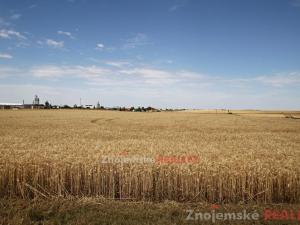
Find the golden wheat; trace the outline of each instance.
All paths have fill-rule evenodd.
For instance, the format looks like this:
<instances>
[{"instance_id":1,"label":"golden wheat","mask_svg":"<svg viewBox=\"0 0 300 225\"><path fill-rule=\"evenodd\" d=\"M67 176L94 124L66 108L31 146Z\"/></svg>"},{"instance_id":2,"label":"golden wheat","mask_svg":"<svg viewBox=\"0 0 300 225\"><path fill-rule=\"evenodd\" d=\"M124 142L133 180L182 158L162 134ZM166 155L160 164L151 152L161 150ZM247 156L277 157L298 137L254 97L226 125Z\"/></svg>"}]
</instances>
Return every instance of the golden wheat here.
<instances>
[{"instance_id":1,"label":"golden wheat","mask_svg":"<svg viewBox=\"0 0 300 225\"><path fill-rule=\"evenodd\" d=\"M202 113L179 112L139 113L83 110L21 110L17 111L0 111L0 196L30 198L41 196L47 198L53 196L101 196L112 199L150 200L155 201L170 200L183 201L230 202L230 203L243 202L273 203L278 202L300 202L300 125L298 120L287 119L283 117L265 116L230 115L225 113ZM122 152L127 157L142 156L155 158L159 156L179 157L184 156L197 156L199 160L189 163L113 163L103 164L100 159L105 156L122 157Z\"/></svg>"}]
</instances>

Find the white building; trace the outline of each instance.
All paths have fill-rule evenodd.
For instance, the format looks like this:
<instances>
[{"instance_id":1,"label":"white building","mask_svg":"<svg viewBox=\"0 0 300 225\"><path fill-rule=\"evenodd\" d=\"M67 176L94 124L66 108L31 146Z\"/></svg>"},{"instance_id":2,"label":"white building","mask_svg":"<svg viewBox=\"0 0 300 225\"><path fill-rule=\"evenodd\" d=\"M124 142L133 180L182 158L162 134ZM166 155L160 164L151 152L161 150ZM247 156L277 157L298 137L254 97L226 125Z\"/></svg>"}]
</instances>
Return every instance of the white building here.
<instances>
[{"instance_id":1,"label":"white building","mask_svg":"<svg viewBox=\"0 0 300 225\"><path fill-rule=\"evenodd\" d=\"M0 103L0 109L10 109L19 108L23 108L23 104L17 103Z\"/></svg>"}]
</instances>

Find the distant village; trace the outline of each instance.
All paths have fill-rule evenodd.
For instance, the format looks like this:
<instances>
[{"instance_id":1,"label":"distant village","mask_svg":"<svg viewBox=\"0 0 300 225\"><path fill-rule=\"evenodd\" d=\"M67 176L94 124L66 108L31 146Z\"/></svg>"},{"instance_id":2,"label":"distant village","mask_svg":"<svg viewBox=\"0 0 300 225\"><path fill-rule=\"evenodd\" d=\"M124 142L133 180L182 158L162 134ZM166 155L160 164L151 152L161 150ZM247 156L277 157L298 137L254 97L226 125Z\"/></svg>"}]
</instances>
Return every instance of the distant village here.
<instances>
[{"instance_id":1,"label":"distant village","mask_svg":"<svg viewBox=\"0 0 300 225\"><path fill-rule=\"evenodd\" d=\"M82 109L113 110L122 111L143 112L151 112L170 111L174 111L171 109L157 109L150 106L146 107L129 107L131 108L125 107L118 107L120 106L114 107L105 107L100 105L99 100L96 105L89 105L91 104L85 105L81 104L81 99L79 105L76 104L72 106L66 105L53 105L49 102L47 101L43 104L40 103L40 99L36 94L31 104L25 104L23 99L23 103L1 103L0 101L0 109L11 109L15 110L22 109Z\"/></svg>"}]
</instances>

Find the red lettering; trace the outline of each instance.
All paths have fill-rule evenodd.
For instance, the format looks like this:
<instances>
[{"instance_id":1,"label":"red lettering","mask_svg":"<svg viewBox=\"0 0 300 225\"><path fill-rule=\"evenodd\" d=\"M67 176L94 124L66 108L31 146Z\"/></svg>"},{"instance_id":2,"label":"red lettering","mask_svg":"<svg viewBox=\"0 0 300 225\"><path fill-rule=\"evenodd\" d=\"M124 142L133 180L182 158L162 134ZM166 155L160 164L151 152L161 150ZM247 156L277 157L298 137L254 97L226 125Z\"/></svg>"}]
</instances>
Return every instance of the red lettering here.
<instances>
[{"instance_id":1,"label":"red lettering","mask_svg":"<svg viewBox=\"0 0 300 225\"><path fill-rule=\"evenodd\" d=\"M268 209L266 209L265 211L264 209L263 217L264 215L264 220L272 220L273 216L273 214L272 210Z\"/></svg>"},{"instance_id":2,"label":"red lettering","mask_svg":"<svg viewBox=\"0 0 300 225\"><path fill-rule=\"evenodd\" d=\"M282 210L279 214L280 219L283 220L289 220L289 215L287 210Z\"/></svg>"}]
</instances>

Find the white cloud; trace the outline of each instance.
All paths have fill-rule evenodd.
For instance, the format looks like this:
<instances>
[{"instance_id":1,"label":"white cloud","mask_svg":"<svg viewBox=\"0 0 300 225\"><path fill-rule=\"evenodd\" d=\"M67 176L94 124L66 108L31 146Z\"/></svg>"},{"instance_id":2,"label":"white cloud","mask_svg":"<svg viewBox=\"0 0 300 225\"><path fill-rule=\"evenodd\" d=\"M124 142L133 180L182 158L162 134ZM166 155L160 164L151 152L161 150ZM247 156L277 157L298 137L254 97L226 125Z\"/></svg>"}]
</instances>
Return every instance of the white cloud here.
<instances>
[{"instance_id":1,"label":"white cloud","mask_svg":"<svg viewBox=\"0 0 300 225\"><path fill-rule=\"evenodd\" d=\"M60 35L63 35L68 37L72 39L74 39L74 37L71 32L63 31L60 30L56 32Z\"/></svg>"},{"instance_id":2,"label":"white cloud","mask_svg":"<svg viewBox=\"0 0 300 225\"><path fill-rule=\"evenodd\" d=\"M0 32L0 38L8 39L15 38L22 39L26 39L26 37L19 32L13 30L1 29Z\"/></svg>"},{"instance_id":3,"label":"white cloud","mask_svg":"<svg viewBox=\"0 0 300 225\"><path fill-rule=\"evenodd\" d=\"M120 68L122 67L131 65L132 64L126 61L106 61L105 64L111 66Z\"/></svg>"},{"instance_id":4,"label":"white cloud","mask_svg":"<svg viewBox=\"0 0 300 225\"><path fill-rule=\"evenodd\" d=\"M202 74L189 71L170 71L144 67L138 67L140 68L136 68L125 70L120 70L120 73L123 74L134 76L136 78L142 78L144 83L148 84L157 85L169 85L177 83L177 84L184 85L189 84L193 84L196 82L198 85L201 81L201 85L205 84L206 85L213 79L208 76L202 75Z\"/></svg>"},{"instance_id":5,"label":"white cloud","mask_svg":"<svg viewBox=\"0 0 300 225\"><path fill-rule=\"evenodd\" d=\"M296 85L300 84L300 73L298 72L291 72L293 73L279 74L268 76L261 76L254 79L265 84L271 85L275 87L281 87L291 85Z\"/></svg>"},{"instance_id":6,"label":"white cloud","mask_svg":"<svg viewBox=\"0 0 300 225\"><path fill-rule=\"evenodd\" d=\"M147 35L143 33L139 33L134 36L126 40L126 42L123 46L123 49L131 49L142 46L146 45L151 44Z\"/></svg>"},{"instance_id":7,"label":"white cloud","mask_svg":"<svg viewBox=\"0 0 300 225\"><path fill-rule=\"evenodd\" d=\"M202 81L202 85L208 83L208 78L200 74L186 71L176 71L174 72L170 71L151 68L143 67L136 67L132 68L124 69L125 66L130 65L128 62L118 61L109 61L104 64L112 66L109 69L104 67L96 66L82 66L78 65L62 66L48 65L42 66L38 66L31 68L29 74L35 77L42 78L54 79L63 78L72 78L77 77L86 80L89 84L93 84L97 85L102 84L107 84L113 85L117 83L123 85L133 83L136 85L146 85L154 86L171 85L176 83L182 85L188 84L190 82L192 83Z\"/></svg>"},{"instance_id":8,"label":"white cloud","mask_svg":"<svg viewBox=\"0 0 300 225\"><path fill-rule=\"evenodd\" d=\"M100 84L104 81L112 85L115 83L124 84L130 83L152 87L161 87L162 85L170 87L176 86L196 88L200 86L221 86L249 90L254 88L261 84L271 87L291 87L300 85L300 72L285 73L266 76L260 76L248 78L247 79L238 77L232 78L226 78L208 75L186 70L177 70L159 69L151 67L134 65L126 61L103 61L106 66L86 65L47 65L35 66L22 71L22 73L32 77L56 79L63 78L78 78L91 84ZM14 67L9 71L6 67L2 72L2 77L5 71L12 76L15 71ZM12 58L12 56L8 54L0 54L0 58Z\"/></svg>"},{"instance_id":9,"label":"white cloud","mask_svg":"<svg viewBox=\"0 0 300 225\"><path fill-rule=\"evenodd\" d=\"M12 55L4 53L0 53L0 59L11 59L14 57Z\"/></svg>"},{"instance_id":10,"label":"white cloud","mask_svg":"<svg viewBox=\"0 0 300 225\"><path fill-rule=\"evenodd\" d=\"M19 74L23 72L22 70L10 67L0 67L0 78L9 77L13 77L13 76L15 77L21 75Z\"/></svg>"},{"instance_id":11,"label":"white cloud","mask_svg":"<svg viewBox=\"0 0 300 225\"><path fill-rule=\"evenodd\" d=\"M20 14L14 14L10 16L11 19L16 20L20 18L21 18L22 15Z\"/></svg>"},{"instance_id":12,"label":"white cloud","mask_svg":"<svg viewBox=\"0 0 300 225\"><path fill-rule=\"evenodd\" d=\"M81 99L82 104L91 104L96 105L99 100L102 105L108 106L123 105L129 104L127 106L131 106L134 95L128 91L122 90L118 87L114 88L103 88L99 89L91 87L82 88L80 87L55 87L47 85L27 84L6 84L0 83L0 94L2 102L17 102L22 103L23 98L25 101L25 103L32 103L33 98L35 94L38 94L41 102L43 103L47 100L54 105L63 105L68 104L72 106L75 104L79 104ZM126 101L121 100L120 96L126 96ZM141 99L139 103L142 103Z\"/></svg>"},{"instance_id":13,"label":"white cloud","mask_svg":"<svg viewBox=\"0 0 300 225\"><path fill-rule=\"evenodd\" d=\"M101 51L112 52L116 50L116 48L114 47L105 46L103 43L97 43L95 49Z\"/></svg>"},{"instance_id":14,"label":"white cloud","mask_svg":"<svg viewBox=\"0 0 300 225\"><path fill-rule=\"evenodd\" d=\"M100 78L106 76L111 75L112 71L108 69L96 66L92 65L94 66L78 66L76 67L78 71L78 76L82 78L91 79Z\"/></svg>"},{"instance_id":15,"label":"white cloud","mask_svg":"<svg viewBox=\"0 0 300 225\"><path fill-rule=\"evenodd\" d=\"M176 3L177 4L175 4L170 7L169 7L168 11L171 12L177 11L177 10L181 8L187 4L187 0L177 0Z\"/></svg>"},{"instance_id":16,"label":"white cloud","mask_svg":"<svg viewBox=\"0 0 300 225\"><path fill-rule=\"evenodd\" d=\"M143 76L141 77L150 78L168 78L172 77L171 73L163 70L154 69L150 68L133 68L135 69L127 70L122 70L121 73L132 75Z\"/></svg>"},{"instance_id":17,"label":"white cloud","mask_svg":"<svg viewBox=\"0 0 300 225\"><path fill-rule=\"evenodd\" d=\"M28 83L26 84L6 84L1 82L0 87L0 91L1 101L6 102L17 102L22 103L23 98L26 103L31 103L34 95L37 93L42 103L48 100L52 104L62 105L67 104L71 105L78 104L81 98L82 104L95 104L100 100L101 105L108 106L151 106L159 108L209 108L213 109L218 108L245 109L286 109L299 109L298 95L290 95L290 93L274 92L270 93L266 91L249 95L241 93L239 89L234 89L227 91L222 91L214 88L208 89L209 88L189 89L183 89L176 87L169 89L162 88L152 89L136 86L134 89L130 84L120 87L113 82L107 86L101 86L101 89L97 86L84 87L74 86L60 87L48 85L40 85Z\"/></svg>"},{"instance_id":18,"label":"white cloud","mask_svg":"<svg viewBox=\"0 0 300 225\"><path fill-rule=\"evenodd\" d=\"M80 96L82 97L85 96L83 90L73 88L61 87L54 87L45 85L41 85L26 83L28 84L0 84L0 91L1 101L8 102L15 102L22 103L22 99L27 103L32 103L34 95L38 94L41 102L44 103L47 99L52 104L62 104L62 105L70 103L70 102L74 104L74 96L78 97L78 101Z\"/></svg>"},{"instance_id":19,"label":"white cloud","mask_svg":"<svg viewBox=\"0 0 300 225\"><path fill-rule=\"evenodd\" d=\"M169 10L169 11L173 12L171 11L176 11L180 6L181 5L174 5L170 7Z\"/></svg>"},{"instance_id":20,"label":"white cloud","mask_svg":"<svg viewBox=\"0 0 300 225\"><path fill-rule=\"evenodd\" d=\"M82 93L78 94L75 90L89 90L85 92L89 99L97 100L101 95L104 98L112 97L111 101L107 101L114 105L159 105L163 107L176 107L229 108L272 108L282 107L287 108L300 107L297 98L299 98L300 73L298 72L256 77L246 79L237 77L230 79L202 74L197 72L185 70L172 70L133 65L132 64L128 67L114 63L124 61L110 61L110 67L105 66L85 65L45 65L26 68L0 67L0 71L1 85L5 84L5 77L19 77L29 83L32 81L37 82L37 78L42 83L51 80L61 81L61 90L56 96L58 101L65 103L73 102L75 97L82 96ZM7 88L5 92L1 87L0 90L0 96L10 96L11 89ZM16 87L13 92L17 91L22 98L24 93L26 94L29 89L23 93L19 92L20 89ZM80 84L73 83L70 86L68 81L74 81L74 79L80 80ZM74 96L70 94L70 87L74 88ZM43 89L39 89L35 93L44 93ZM48 84L54 89L56 88L50 81ZM286 88L272 88L280 86ZM96 91L91 94L92 89ZM258 85L266 84L262 87Z\"/></svg>"},{"instance_id":21,"label":"white cloud","mask_svg":"<svg viewBox=\"0 0 300 225\"><path fill-rule=\"evenodd\" d=\"M17 43L16 44L15 46L19 48L26 48L30 46L32 44L29 42L21 41Z\"/></svg>"},{"instance_id":22,"label":"white cloud","mask_svg":"<svg viewBox=\"0 0 300 225\"><path fill-rule=\"evenodd\" d=\"M47 65L45 66L36 66L32 68L31 67L30 74L31 74L35 77L42 78L54 78L61 77L67 75L72 75L72 72L74 72L67 67L63 67Z\"/></svg>"},{"instance_id":23,"label":"white cloud","mask_svg":"<svg viewBox=\"0 0 300 225\"><path fill-rule=\"evenodd\" d=\"M63 48L64 46L64 42L62 41L56 41L51 39L47 39L45 43L47 44L45 45L47 45L54 48Z\"/></svg>"},{"instance_id":24,"label":"white cloud","mask_svg":"<svg viewBox=\"0 0 300 225\"><path fill-rule=\"evenodd\" d=\"M80 66L76 65L66 66L60 66L46 65L44 66L36 66L30 69L30 75L31 73L34 77L43 78L56 78L68 76L71 77L76 77L90 79L97 78L105 75L110 73L111 71L107 69L101 67L93 66Z\"/></svg>"},{"instance_id":25,"label":"white cloud","mask_svg":"<svg viewBox=\"0 0 300 225\"><path fill-rule=\"evenodd\" d=\"M104 48L104 44L101 43L97 43L96 45L96 49L99 50L103 50Z\"/></svg>"}]
</instances>

